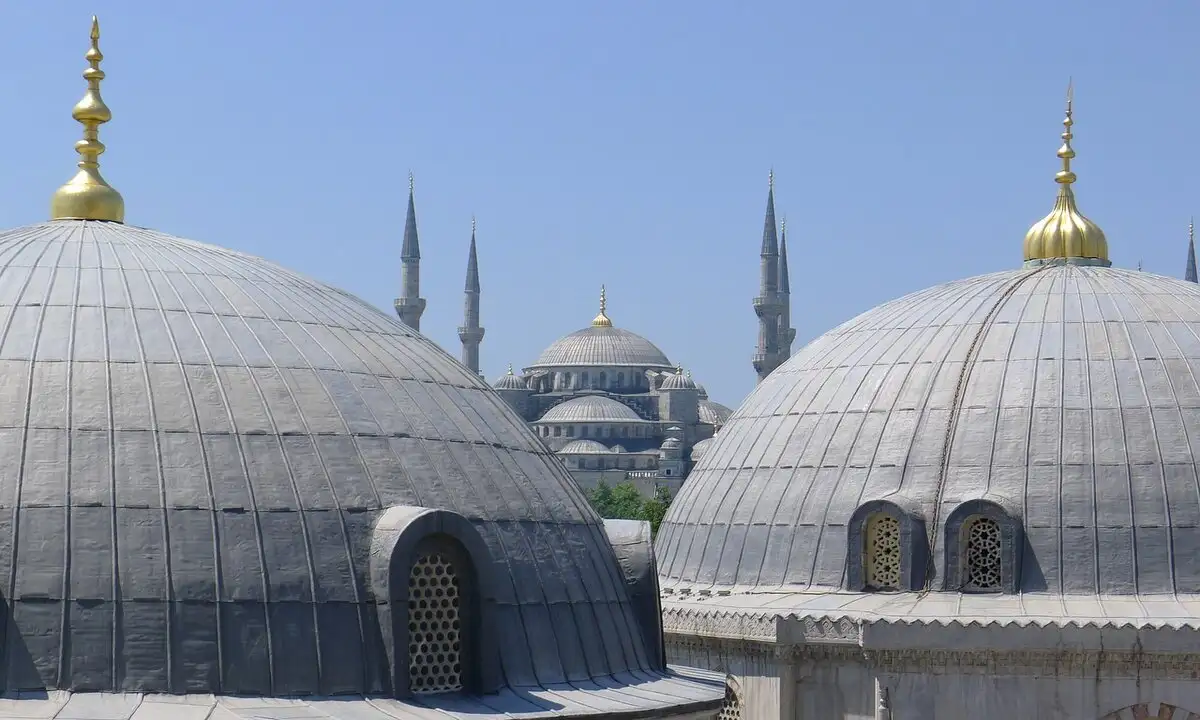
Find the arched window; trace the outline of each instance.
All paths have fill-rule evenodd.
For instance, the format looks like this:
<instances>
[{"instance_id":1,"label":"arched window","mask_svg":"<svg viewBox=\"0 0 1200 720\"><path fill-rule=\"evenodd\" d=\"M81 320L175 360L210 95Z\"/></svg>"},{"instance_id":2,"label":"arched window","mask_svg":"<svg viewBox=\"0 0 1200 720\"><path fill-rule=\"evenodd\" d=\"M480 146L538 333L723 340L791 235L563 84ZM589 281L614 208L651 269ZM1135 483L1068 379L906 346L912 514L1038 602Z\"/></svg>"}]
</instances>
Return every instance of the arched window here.
<instances>
[{"instance_id":1,"label":"arched window","mask_svg":"<svg viewBox=\"0 0 1200 720\"><path fill-rule=\"evenodd\" d=\"M583 387L587 387L589 380L589 373L585 371L581 373L581 384Z\"/></svg>"},{"instance_id":2,"label":"arched window","mask_svg":"<svg viewBox=\"0 0 1200 720\"><path fill-rule=\"evenodd\" d=\"M574 426L569 424L566 428L566 436L571 437L575 436L574 435Z\"/></svg>"},{"instance_id":3,"label":"arched window","mask_svg":"<svg viewBox=\"0 0 1200 720\"><path fill-rule=\"evenodd\" d=\"M624 372L618 372L617 377L616 383L618 390L624 386Z\"/></svg>"},{"instance_id":4,"label":"arched window","mask_svg":"<svg viewBox=\"0 0 1200 720\"><path fill-rule=\"evenodd\" d=\"M563 376L563 389L572 389L572 373L566 372Z\"/></svg>"},{"instance_id":5,"label":"arched window","mask_svg":"<svg viewBox=\"0 0 1200 720\"><path fill-rule=\"evenodd\" d=\"M607 377L606 372L602 371L599 374L599 385L602 389L607 387Z\"/></svg>"},{"instance_id":6,"label":"arched window","mask_svg":"<svg viewBox=\"0 0 1200 720\"><path fill-rule=\"evenodd\" d=\"M1001 527L994 519L984 516L978 516L963 524L964 553L965 558L963 583L966 590L998 592L1002 589Z\"/></svg>"},{"instance_id":7,"label":"arched window","mask_svg":"<svg viewBox=\"0 0 1200 720\"><path fill-rule=\"evenodd\" d=\"M554 426L553 431L553 436L555 437L559 437L561 436L562 428L561 426Z\"/></svg>"},{"instance_id":8,"label":"arched window","mask_svg":"<svg viewBox=\"0 0 1200 720\"><path fill-rule=\"evenodd\" d=\"M628 426L623 426L621 429L621 437L626 438L629 436L629 430Z\"/></svg>"},{"instance_id":9,"label":"arched window","mask_svg":"<svg viewBox=\"0 0 1200 720\"><path fill-rule=\"evenodd\" d=\"M458 691L463 688L462 626L463 614L460 574L448 554L434 551L421 554L413 564L409 576L408 648L410 691L415 694L423 694Z\"/></svg>"},{"instance_id":10,"label":"arched window","mask_svg":"<svg viewBox=\"0 0 1200 720\"><path fill-rule=\"evenodd\" d=\"M901 586L901 555L900 522L890 514L876 512L868 519L865 535L864 559L865 581L868 589L877 590L898 590Z\"/></svg>"},{"instance_id":11,"label":"arched window","mask_svg":"<svg viewBox=\"0 0 1200 720\"><path fill-rule=\"evenodd\" d=\"M741 720L742 716L740 701L738 694L728 683L726 687L725 699L717 716L717 720Z\"/></svg>"}]
</instances>

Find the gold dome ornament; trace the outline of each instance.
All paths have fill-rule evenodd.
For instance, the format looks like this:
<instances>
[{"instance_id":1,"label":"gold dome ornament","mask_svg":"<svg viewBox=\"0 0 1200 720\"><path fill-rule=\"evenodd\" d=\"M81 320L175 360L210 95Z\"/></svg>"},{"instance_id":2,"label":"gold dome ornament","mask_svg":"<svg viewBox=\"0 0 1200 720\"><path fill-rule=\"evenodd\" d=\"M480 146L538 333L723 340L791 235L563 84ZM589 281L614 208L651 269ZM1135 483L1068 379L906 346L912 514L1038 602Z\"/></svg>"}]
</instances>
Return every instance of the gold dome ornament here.
<instances>
[{"instance_id":1,"label":"gold dome ornament","mask_svg":"<svg viewBox=\"0 0 1200 720\"><path fill-rule=\"evenodd\" d=\"M1024 239L1024 259L1027 264L1035 265L1058 261L1110 266L1106 236L1098 225L1079 212L1071 186L1077 178L1070 165L1076 153L1071 146L1073 119L1073 88L1069 83L1062 138L1063 142L1056 155L1062 160L1062 168L1054 177L1060 188L1054 207L1050 213L1031 227Z\"/></svg>"},{"instance_id":2,"label":"gold dome ornament","mask_svg":"<svg viewBox=\"0 0 1200 720\"><path fill-rule=\"evenodd\" d=\"M604 285L602 285L600 296L600 309L599 313L591 322L592 327L613 327L612 322L606 314L606 290Z\"/></svg>"},{"instance_id":3,"label":"gold dome ornament","mask_svg":"<svg viewBox=\"0 0 1200 720\"><path fill-rule=\"evenodd\" d=\"M81 159L78 164L79 170L74 177L54 193L51 203L51 219L82 219L124 223L124 201L119 192L108 184L100 174L98 158L106 149L98 139L99 126L111 120L111 112L100 95L100 83L106 75L99 67L103 56L98 47L100 34L98 20L93 16L90 36L91 45L85 56L90 66L82 73L88 85L85 95L73 108L72 116L84 126L83 138L74 145Z\"/></svg>"}]
</instances>

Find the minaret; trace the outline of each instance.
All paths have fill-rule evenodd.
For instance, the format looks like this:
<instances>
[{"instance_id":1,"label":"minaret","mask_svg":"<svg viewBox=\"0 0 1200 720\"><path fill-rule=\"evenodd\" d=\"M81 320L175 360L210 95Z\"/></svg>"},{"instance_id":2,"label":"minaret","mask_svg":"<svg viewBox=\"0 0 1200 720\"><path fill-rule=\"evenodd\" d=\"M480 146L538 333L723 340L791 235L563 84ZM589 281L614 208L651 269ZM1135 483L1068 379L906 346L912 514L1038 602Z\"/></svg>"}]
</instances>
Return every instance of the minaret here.
<instances>
[{"instance_id":1,"label":"minaret","mask_svg":"<svg viewBox=\"0 0 1200 720\"><path fill-rule=\"evenodd\" d=\"M401 296L395 300L394 307L401 321L416 331L420 331L420 320L426 306L426 300L420 297L420 252L415 212L413 175L409 173L409 196L401 256L402 266L401 280L402 288Z\"/></svg>"},{"instance_id":2,"label":"minaret","mask_svg":"<svg viewBox=\"0 0 1200 720\"><path fill-rule=\"evenodd\" d=\"M781 363L779 349L779 333L781 310L779 294L779 248L774 206L773 171L769 175L769 186L763 238L760 254L761 263L760 294L752 301L760 326L757 348L752 361L760 383Z\"/></svg>"},{"instance_id":3,"label":"minaret","mask_svg":"<svg viewBox=\"0 0 1200 720\"><path fill-rule=\"evenodd\" d=\"M72 113L73 118L84 126L83 138L74 145L80 157L77 174L54 193L51 203L51 219L77 219L124 223L124 202L120 193L108 184L100 174L98 158L106 149L98 138L99 126L111 120L111 113L100 95L100 83L106 76L99 66L103 56L98 46L100 36L98 19L93 15L90 34L91 46L84 56L90 66L82 72L88 86L85 95L74 107Z\"/></svg>"},{"instance_id":4,"label":"minaret","mask_svg":"<svg viewBox=\"0 0 1200 720\"><path fill-rule=\"evenodd\" d=\"M1187 263L1185 273L1185 280L1195 283L1199 282L1197 272L1197 265L1194 238L1194 222L1190 220L1188 231L1189 238Z\"/></svg>"},{"instance_id":5,"label":"minaret","mask_svg":"<svg viewBox=\"0 0 1200 720\"><path fill-rule=\"evenodd\" d=\"M480 287L476 246L476 227L475 220L473 217L465 286L464 315L464 325L458 328L458 334L462 343L462 363L474 372L479 374L479 347L486 330L480 326Z\"/></svg>"},{"instance_id":6,"label":"minaret","mask_svg":"<svg viewBox=\"0 0 1200 720\"><path fill-rule=\"evenodd\" d=\"M788 266L786 235L786 216L781 222L779 261L779 279L778 283L781 307L779 331L779 349L781 363L791 357L792 344L795 337L795 329L791 327L790 318L790 276Z\"/></svg>"}]
</instances>

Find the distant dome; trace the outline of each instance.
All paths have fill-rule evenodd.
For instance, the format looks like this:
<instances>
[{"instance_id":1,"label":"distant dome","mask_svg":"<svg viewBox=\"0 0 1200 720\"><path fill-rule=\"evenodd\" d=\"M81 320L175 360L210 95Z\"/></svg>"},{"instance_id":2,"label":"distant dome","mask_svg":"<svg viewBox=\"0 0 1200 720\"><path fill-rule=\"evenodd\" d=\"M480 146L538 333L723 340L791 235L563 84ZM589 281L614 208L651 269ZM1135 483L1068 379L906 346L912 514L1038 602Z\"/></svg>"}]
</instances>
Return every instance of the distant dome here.
<instances>
[{"instance_id":1,"label":"distant dome","mask_svg":"<svg viewBox=\"0 0 1200 720\"><path fill-rule=\"evenodd\" d=\"M695 462L700 460L711 445L712 445L715 438L707 438L694 444L691 451L691 460Z\"/></svg>"},{"instance_id":2,"label":"distant dome","mask_svg":"<svg viewBox=\"0 0 1200 720\"><path fill-rule=\"evenodd\" d=\"M719 427L723 427L733 414L733 410L722 404L709 400L704 399L698 402L699 422Z\"/></svg>"},{"instance_id":3,"label":"distant dome","mask_svg":"<svg viewBox=\"0 0 1200 720\"><path fill-rule=\"evenodd\" d=\"M626 453L627 449L622 445L618 444L611 447L609 452L616 453Z\"/></svg>"},{"instance_id":4,"label":"distant dome","mask_svg":"<svg viewBox=\"0 0 1200 720\"><path fill-rule=\"evenodd\" d=\"M499 583L495 606L495 658L505 679L536 687L651 669L615 552L570 475L487 385L427 339L357 298L256 257L114 222L62 220L0 232L0 449L9 501L20 502L5 528L6 567L11 568L5 659L10 687L272 695L378 694L393 677L375 618L373 532L389 506L422 506L455 511L480 534L479 570L521 577L527 588ZM84 716L99 711L79 700ZM562 634L563 622L581 629Z\"/></svg>"},{"instance_id":5,"label":"distant dome","mask_svg":"<svg viewBox=\"0 0 1200 720\"><path fill-rule=\"evenodd\" d=\"M493 384L494 389L499 390L527 390L529 389L524 380L520 377L514 374L511 365L510 365L507 373L498 378Z\"/></svg>"},{"instance_id":6,"label":"distant dome","mask_svg":"<svg viewBox=\"0 0 1200 720\"><path fill-rule=\"evenodd\" d=\"M649 422L642 418L630 407L609 397L596 395L586 395L568 400L552 407L536 423L614 423Z\"/></svg>"},{"instance_id":7,"label":"distant dome","mask_svg":"<svg viewBox=\"0 0 1200 720\"><path fill-rule=\"evenodd\" d=\"M663 352L648 340L630 331L621 328L600 326L591 326L572 333L558 340L546 349L531 367L564 367L587 366L662 368L674 369L672 365Z\"/></svg>"},{"instance_id":8,"label":"distant dome","mask_svg":"<svg viewBox=\"0 0 1200 720\"><path fill-rule=\"evenodd\" d=\"M682 447L682 442L677 438L673 437L669 437L661 443L661 448L665 450L670 449L677 449Z\"/></svg>"},{"instance_id":9,"label":"distant dome","mask_svg":"<svg viewBox=\"0 0 1200 720\"><path fill-rule=\"evenodd\" d=\"M660 386L660 390L695 390L697 387L694 381L688 376L683 373L682 369L677 368L675 373L670 375L664 380Z\"/></svg>"},{"instance_id":10,"label":"distant dome","mask_svg":"<svg viewBox=\"0 0 1200 720\"><path fill-rule=\"evenodd\" d=\"M683 485L662 526L657 547L663 581L827 591L843 589L849 554L847 524L865 502L892 502L926 524L932 558L928 580L923 566L916 581L934 589L955 589L964 581L944 574L947 519L956 508L987 502L1013 517L1023 535L1010 576L1019 592L1107 595L1200 593L1200 553L1178 550L1195 547L1200 423L1200 285L1144 272L1066 262L1033 266L943 284L876 307L821 336L768 376L733 415Z\"/></svg>"},{"instance_id":11,"label":"distant dome","mask_svg":"<svg viewBox=\"0 0 1200 720\"><path fill-rule=\"evenodd\" d=\"M566 444L556 453L561 455L572 454L587 454L606 453L610 452L609 448L597 441L589 439L578 439Z\"/></svg>"}]
</instances>

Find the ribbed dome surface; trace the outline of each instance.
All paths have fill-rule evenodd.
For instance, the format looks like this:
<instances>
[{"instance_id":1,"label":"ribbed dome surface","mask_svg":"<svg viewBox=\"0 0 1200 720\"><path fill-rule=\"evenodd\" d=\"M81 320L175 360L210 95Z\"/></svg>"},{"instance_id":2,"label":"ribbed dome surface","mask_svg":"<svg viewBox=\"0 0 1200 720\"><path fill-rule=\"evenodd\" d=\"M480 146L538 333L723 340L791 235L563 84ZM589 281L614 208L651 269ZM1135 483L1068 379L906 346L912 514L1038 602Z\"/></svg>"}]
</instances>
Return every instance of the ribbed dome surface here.
<instances>
[{"instance_id":1,"label":"ribbed dome surface","mask_svg":"<svg viewBox=\"0 0 1200 720\"><path fill-rule=\"evenodd\" d=\"M720 427L724 425L733 414L733 410L719 403L709 400L701 400L698 402L699 422Z\"/></svg>"},{"instance_id":2,"label":"ribbed dome surface","mask_svg":"<svg viewBox=\"0 0 1200 720\"><path fill-rule=\"evenodd\" d=\"M597 441L589 439L578 439L566 444L556 454L586 454L609 453L610 451L608 447Z\"/></svg>"},{"instance_id":3,"label":"ribbed dome surface","mask_svg":"<svg viewBox=\"0 0 1200 720\"><path fill-rule=\"evenodd\" d=\"M900 493L923 514L935 560L942 558L944 522L950 510L966 500L987 498L1006 503L1021 519L1027 544L1018 578L1021 590L1116 595L1200 592L1200 496L1196 463L1200 442L1200 286L1164 277L1104 267L1054 265L971 278L938 286L880 306L819 337L761 383L720 432L672 504L658 541L661 574L670 581L830 589L842 586L847 554L847 522L859 504Z\"/></svg>"},{"instance_id":4,"label":"ribbed dome surface","mask_svg":"<svg viewBox=\"0 0 1200 720\"><path fill-rule=\"evenodd\" d=\"M62 220L0 233L0 563L9 618L5 649L7 690L38 687L268 695L386 692L389 684L375 608L366 581L372 529L381 508L403 504L455 510L478 527L500 578L496 631L505 682L515 685L545 685L640 668L647 664L617 561L597 518L568 474L494 392L433 344L362 301L257 258L129 226Z\"/></svg>"},{"instance_id":5,"label":"ribbed dome surface","mask_svg":"<svg viewBox=\"0 0 1200 720\"><path fill-rule=\"evenodd\" d=\"M693 380L685 375L681 372L677 371L676 373L668 376L663 382L660 387L661 390L694 390L698 388Z\"/></svg>"},{"instance_id":6,"label":"ribbed dome surface","mask_svg":"<svg viewBox=\"0 0 1200 720\"><path fill-rule=\"evenodd\" d=\"M503 375L492 384L495 390L527 390L529 386L518 376L510 372Z\"/></svg>"},{"instance_id":7,"label":"ribbed dome surface","mask_svg":"<svg viewBox=\"0 0 1200 720\"><path fill-rule=\"evenodd\" d=\"M651 342L632 332L620 328L592 326L572 333L558 340L546 349L531 367L563 367L596 366L662 368L673 368L665 354Z\"/></svg>"},{"instance_id":8,"label":"ribbed dome surface","mask_svg":"<svg viewBox=\"0 0 1200 720\"><path fill-rule=\"evenodd\" d=\"M583 396L570 399L550 408L537 422L542 423L602 422L646 422L630 407L616 400L603 396Z\"/></svg>"},{"instance_id":9,"label":"ribbed dome surface","mask_svg":"<svg viewBox=\"0 0 1200 720\"><path fill-rule=\"evenodd\" d=\"M694 462L699 461L704 455L714 442L715 437L711 437L697 442L692 446L690 458Z\"/></svg>"}]
</instances>

